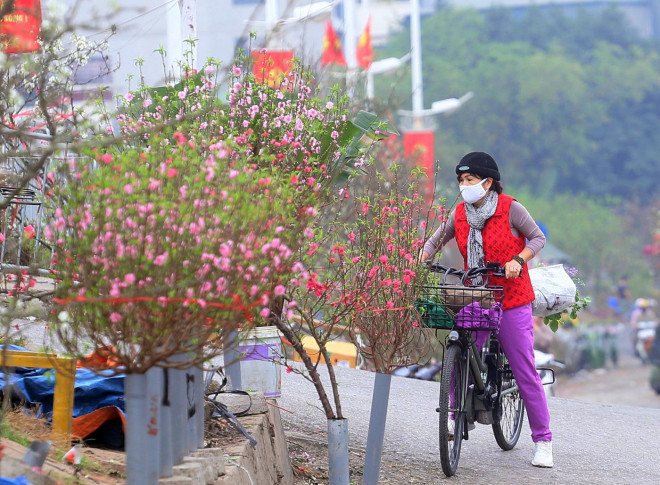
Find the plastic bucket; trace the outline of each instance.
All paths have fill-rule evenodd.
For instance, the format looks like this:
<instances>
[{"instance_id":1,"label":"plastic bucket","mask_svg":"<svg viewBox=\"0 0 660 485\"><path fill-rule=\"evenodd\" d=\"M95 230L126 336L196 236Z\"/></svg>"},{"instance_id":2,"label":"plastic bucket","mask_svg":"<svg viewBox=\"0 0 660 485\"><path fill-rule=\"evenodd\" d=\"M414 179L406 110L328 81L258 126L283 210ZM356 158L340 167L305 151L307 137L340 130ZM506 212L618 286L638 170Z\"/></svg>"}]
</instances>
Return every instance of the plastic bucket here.
<instances>
[{"instance_id":1,"label":"plastic bucket","mask_svg":"<svg viewBox=\"0 0 660 485\"><path fill-rule=\"evenodd\" d=\"M262 392L265 397L281 397L281 364L283 357L281 334L274 325L267 327L258 327L246 332L241 332L239 339L239 345L238 349L240 357L241 385L242 390Z\"/></svg>"}]
</instances>

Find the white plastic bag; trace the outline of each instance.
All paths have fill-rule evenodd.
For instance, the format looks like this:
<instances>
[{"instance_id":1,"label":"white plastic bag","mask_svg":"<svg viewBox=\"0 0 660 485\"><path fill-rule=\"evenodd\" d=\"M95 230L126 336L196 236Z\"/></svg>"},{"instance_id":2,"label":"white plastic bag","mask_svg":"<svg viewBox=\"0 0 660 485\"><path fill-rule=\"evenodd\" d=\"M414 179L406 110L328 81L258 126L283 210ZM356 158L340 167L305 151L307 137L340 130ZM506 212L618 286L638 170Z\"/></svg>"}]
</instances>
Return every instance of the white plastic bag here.
<instances>
[{"instance_id":1,"label":"white plastic bag","mask_svg":"<svg viewBox=\"0 0 660 485\"><path fill-rule=\"evenodd\" d=\"M529 272L531 282L535 295L535 299L532 304L532 313L534 316L543 317L561 312L568 309L575 303L577 288L574 282L564 269L563 265L557 264L558 265L543 266L532 268Z\"/></svg>"}]
</instances>

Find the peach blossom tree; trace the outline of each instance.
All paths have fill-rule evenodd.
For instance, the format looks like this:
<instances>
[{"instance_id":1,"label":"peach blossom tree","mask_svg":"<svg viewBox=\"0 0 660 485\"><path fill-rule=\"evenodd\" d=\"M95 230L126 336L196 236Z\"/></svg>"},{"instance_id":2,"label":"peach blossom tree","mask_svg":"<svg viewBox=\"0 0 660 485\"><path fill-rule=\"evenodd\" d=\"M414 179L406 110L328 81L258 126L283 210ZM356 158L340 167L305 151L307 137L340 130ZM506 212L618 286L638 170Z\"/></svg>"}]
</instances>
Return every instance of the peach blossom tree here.
<instances>
[{"instance_id":1,"label":"peach blossom tree","mask_svg":"<svg viewBox=\"0 0 660 485\"><path fill-rule=\"evenodd\" d=\"M237 326L247 327L272 315L274 303L305 268L296 257L335 181L355 163L362 151L342 99L337 92L322 100L311 87L311 76L300 66L280 89L258 84L244 65L234 65L229 76L226 102L218 101L217 66L209 64L199 73L185 74L180 82L157 89L142 86L125 96L118 134L100 134L92 145L82 149L92 162L84 164L72 159L59 170L67 180L56 191L55 217L46 232L56 247L56 267L60 280L55 301L53 330L68 352L79 355L97 347L107 347L111 357L129 372L141 373L157 363L167 366L169 357L186 353L193 364L208 359L219 347L207 345L209 337L220 341Z\"/></svg>"}]
</instances>

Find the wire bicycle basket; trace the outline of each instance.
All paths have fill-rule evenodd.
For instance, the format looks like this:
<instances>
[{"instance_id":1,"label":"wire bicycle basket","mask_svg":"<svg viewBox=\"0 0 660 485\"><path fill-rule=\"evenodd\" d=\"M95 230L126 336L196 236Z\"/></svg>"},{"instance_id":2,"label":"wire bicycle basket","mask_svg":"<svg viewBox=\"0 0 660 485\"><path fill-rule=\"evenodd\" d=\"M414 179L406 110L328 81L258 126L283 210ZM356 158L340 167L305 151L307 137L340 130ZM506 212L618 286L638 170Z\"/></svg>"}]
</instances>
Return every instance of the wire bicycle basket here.
<instances>
[{"instance_id":1,"label":"wire bicycle basket","mask_svg":"<svg viewBox=\"0 0 660 485\"><path fill-rule=\"evenodd\" d=\"M449 330L456 327L474 330L499 330L502 313L501 303L503 292L503 287L494 285L474 286L442 283L444 284L421 286L419 296L416 302L416 306L421 315L422 326L429 328Z\"/></svg>"}]
</instances>

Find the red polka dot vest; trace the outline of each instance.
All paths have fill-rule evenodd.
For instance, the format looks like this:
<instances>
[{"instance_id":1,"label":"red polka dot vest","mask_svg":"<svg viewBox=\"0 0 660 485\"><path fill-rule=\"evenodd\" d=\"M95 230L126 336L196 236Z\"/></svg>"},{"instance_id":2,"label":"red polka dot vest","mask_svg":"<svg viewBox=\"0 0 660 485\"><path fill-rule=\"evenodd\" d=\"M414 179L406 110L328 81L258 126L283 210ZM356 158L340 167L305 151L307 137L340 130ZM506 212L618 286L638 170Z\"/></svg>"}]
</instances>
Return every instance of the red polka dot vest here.
<instances>
[{"instance_id":1,"label":"red polka dot vest","mask_svg":"<svg viewBox=\"0 0 660 485\"><path fill-rule=\"evenodd\" d=\"M484 243L484 262L496 262L503 265L524 249L526 240L522 234L517 237L511 232L509 215L511 204L514 198L501 193L498 197L498 204L494 215L487 221L481 231ZM491 277L489 284L504 286L504 293L502 305L504 310L527 304L533 301L535 297L529 277L527 265L524 265L521 277L508 280L502 277ZM465 203L461 202L457 205L455 213L455 239L465 262L465 267L467 270L467 242L470 228L467 222Z\"/></svg>"}]
</instances>

